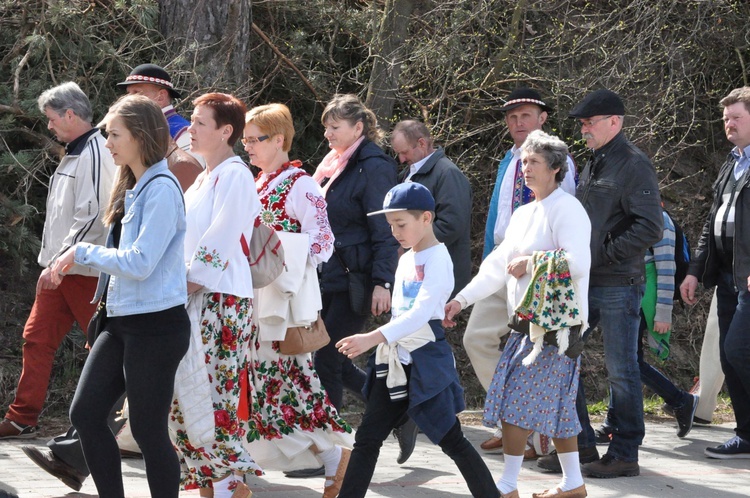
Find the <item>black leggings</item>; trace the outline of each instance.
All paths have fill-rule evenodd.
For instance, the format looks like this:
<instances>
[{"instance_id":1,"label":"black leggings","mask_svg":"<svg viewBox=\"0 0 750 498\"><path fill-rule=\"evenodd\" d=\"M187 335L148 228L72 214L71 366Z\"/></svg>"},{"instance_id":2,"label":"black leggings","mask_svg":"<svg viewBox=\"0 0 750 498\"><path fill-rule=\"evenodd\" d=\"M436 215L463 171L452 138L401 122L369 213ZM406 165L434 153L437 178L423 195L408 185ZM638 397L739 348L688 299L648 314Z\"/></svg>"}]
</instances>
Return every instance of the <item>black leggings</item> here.
<instances>
[{"instance_id":1,"label":"black leggings","mask_svg":"<svg viewBox=\"0 0 750 498\"><path fill-rule=\"evenodd\" d=\"M155 498L177 498L179 493L179 462L168 432L168 417L172 400L176 368L189 347L190 321L183 305L163 311L110 318L104 331L97 339L84 366L70 410L71 421L79 434L85 457L100 496L110 498L124 497L119 450L114 436L107 423L108 412L123 393L127 392L132 433L143 454L151 496Z\"/></svg>"}]
</instances>

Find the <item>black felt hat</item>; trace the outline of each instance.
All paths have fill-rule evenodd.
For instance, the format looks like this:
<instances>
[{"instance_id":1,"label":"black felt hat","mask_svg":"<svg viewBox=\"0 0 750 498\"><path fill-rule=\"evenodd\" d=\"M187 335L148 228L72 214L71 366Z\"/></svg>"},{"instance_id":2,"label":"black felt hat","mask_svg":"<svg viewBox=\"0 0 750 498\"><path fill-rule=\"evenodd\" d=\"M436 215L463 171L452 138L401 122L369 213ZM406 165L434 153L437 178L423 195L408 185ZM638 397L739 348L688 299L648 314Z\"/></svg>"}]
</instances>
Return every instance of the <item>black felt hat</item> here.
<instances>
[{"instance_id":1,"label":"black felt hat","mask_svg":"<svg viewBox=\"0 0 750 498\"><path fill-rule=\"evenodd\" d=\"M624 103L618 95L610 90L606 89L599 89L589 94L577 105L569 112L569 117L576 118L589 118L593 116L615 115L620 116L625 114Z\"/></svg>"},{"instance_id":2,"label":"black felt hat","mask_svg":"<svg viewBox=\"0 0 750 498\"><path fill-rule=\"evenodd\" d=\"M154 64L143 64L134 68L124 81L116 84L119 86L126 86L134 84L141 84L143 83L156 85L165 88L173 98L181 98L180 94L173 86L170 75L161 67Z\"/></svg>"},{"instance_id":3,"label":"black felt hat","mask_svg":"<svg viewBox=\"0 0 750 498\"><path fill-rule=\"evenodd\" d=\"M530 104L540 106L545 112L552 112L554 108L552 108L542 101L540 94L536 91L530 88L522 87L512 91L507 100L504 106L499 109L502 111L508 111L517 107Z\"/></svg>"}]
</instances>

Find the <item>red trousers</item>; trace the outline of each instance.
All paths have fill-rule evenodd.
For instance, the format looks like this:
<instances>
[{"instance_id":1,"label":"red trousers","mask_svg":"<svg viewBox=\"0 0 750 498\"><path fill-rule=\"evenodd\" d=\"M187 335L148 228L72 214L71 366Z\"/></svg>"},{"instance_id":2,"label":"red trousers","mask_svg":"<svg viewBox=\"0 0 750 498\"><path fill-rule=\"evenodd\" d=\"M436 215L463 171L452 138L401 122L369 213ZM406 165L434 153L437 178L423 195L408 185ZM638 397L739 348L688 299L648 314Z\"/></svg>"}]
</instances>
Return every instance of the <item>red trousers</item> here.
<instances>
[{"instance_id":1,"label":"red trousers","mask_svg":"<svg viewBox=\"0 0 750 498\"><path fill-rule=\"evenodd\" d=\"M46 396L55 355L60 344L75 322L85 329L96 308L96 304L91 304L97 286L97 278L78 275L69 275L64 277L61 284L54 290L43 290L37 295L29 317L25 325L23 335L23 367L16 392L16 396L5 417L17 423L28 425L37 425Z\"/></svg>"}]
</instances>

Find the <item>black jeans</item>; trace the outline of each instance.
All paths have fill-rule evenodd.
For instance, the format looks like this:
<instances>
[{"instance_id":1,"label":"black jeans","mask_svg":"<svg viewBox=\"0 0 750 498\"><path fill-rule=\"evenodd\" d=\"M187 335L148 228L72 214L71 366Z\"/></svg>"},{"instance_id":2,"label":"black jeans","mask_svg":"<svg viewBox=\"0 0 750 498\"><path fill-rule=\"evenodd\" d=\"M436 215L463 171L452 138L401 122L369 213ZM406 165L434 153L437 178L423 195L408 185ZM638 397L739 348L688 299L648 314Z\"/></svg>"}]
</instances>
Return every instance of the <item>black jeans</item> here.
<instances>
[{"instance_id":1,"label":"black jeans","mask_svg":"<svg viewBox=\"0 0 750 498\"><path fill-rule=\"evenodd\" d=\"M734 412L737 426L735 430L736 434L746 441L750 441L750 293L745 285L736 290L731 272L720 272L716 293L720 335L720 361Z\"/></svg>"},{"instance_id":2,"label":"black jeans","mask_svg":"<svg viewBox=\"0 0 750 498\"><path fill-rule=\"evenodd\" d=\"M322 293L322 309L321 314L330 338L330 343L316 352L314 359L314 366L331 402L339 412L342 408L343 389L347 388L363 399L362 391L366 378L365 372L354 364L350 359L338 352L335 345L340 339L362 332L365 324L366 317L358 315L352 311L349 302L348 292Z\"/></svg>"},{"instance_id":3,"label":"black jeans","mask_svg":"<svg viewBox=\"0 0 750 498\"><path fill-rule=\"evenodd\" d=\"M363 420L356 433L354 447L338 498L361 498L365 496L371 481L382 444L407 411L409 400L391 401L385 379L373 379ZM465 480L473 497L490 498L498 497L499 493L489 470L479 454L463 434L457 417L454 425L439 443L441 450L454 461ZM404 366L408 376L409 366Z\"/></svg>"},{"instance_id":4,"label":"black jeans","mask_svg":"<svg viewBox=\"0 0 750 498\"><path fill-rule=\"evenodd\" d=\"M100 496L111 498L124 497L119 451L114 435L106 422L112 407L123 393L127 392L132 433L143 453L151 496L177 498L179 493L179 462L168 432L168 416L172 400L176 368L189 347L190 321L183 305L159 312L110 318L104 332L97 338L84 367L70 410L71 422L79 434L85 457Z\"/></svg>"}]
</instances>

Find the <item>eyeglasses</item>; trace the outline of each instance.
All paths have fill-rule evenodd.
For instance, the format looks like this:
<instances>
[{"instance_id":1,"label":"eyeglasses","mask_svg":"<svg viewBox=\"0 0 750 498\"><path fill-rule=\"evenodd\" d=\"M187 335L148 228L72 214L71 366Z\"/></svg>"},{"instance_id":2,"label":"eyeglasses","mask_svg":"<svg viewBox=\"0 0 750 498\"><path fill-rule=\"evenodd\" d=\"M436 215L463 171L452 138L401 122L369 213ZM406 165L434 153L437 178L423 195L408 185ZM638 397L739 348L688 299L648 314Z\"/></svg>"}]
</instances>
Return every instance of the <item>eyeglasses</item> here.
<instances>
[{"instance_id":1,"label":"eyeglasses","mask_svg":"<svg viewBox=\"0 0 750 498\"><path fill-rule=\"evenodd\" d=\"M254 137L244 137L241 139L241 143L245 146L249 146L247 145L253 146L257 145L259 142L263 142L271 137L268 135L262 135L264 136Z\"/></svg>"},{"instance_id":2,"label":"eyeglasses","mask_svg":"<svg viewBox=\"0 0 750 498\"><path fill-rule=\"evenodd\" d=\"M589 119L584 119L580 120L581 127L585 127L590 128L592 127L596 124L604 120L608 119L612 117L612 115L608 115L595 120Z\"/></svg>"}]
</instances>

